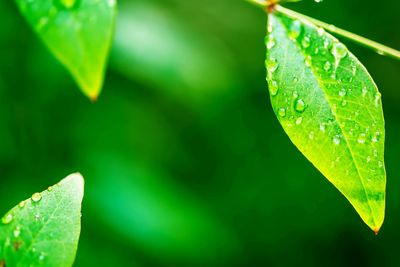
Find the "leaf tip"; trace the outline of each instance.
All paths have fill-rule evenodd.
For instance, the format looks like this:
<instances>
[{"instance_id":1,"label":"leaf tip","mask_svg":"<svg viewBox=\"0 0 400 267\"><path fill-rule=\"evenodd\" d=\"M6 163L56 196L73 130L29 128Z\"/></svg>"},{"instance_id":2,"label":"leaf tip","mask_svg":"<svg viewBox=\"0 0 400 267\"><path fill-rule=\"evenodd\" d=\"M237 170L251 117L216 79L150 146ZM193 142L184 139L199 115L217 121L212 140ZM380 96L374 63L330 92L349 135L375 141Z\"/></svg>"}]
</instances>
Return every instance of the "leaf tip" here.
<instances>
[{"instance_id":1,"label":"leaf tip","mask_svg":"<svg viewBox=\"0 0 400 267\"><path fill-rule=\"evenodd\" d=\"M380 228L377 228L373 229L374 234L377 235L379 234Z\"/></svg>"},{"instance_id":2,"label":"leaf tip","mask_svg":"<svg viewBox=\"0 0 400 267\"><path fill-rule=\"evenodd\" d=\"M78 188L82 190L83 190L84 186L84 179L82 175L78 172L69 175L60 182L60 184L73 184Z\"/></svg>"}]
</instances>

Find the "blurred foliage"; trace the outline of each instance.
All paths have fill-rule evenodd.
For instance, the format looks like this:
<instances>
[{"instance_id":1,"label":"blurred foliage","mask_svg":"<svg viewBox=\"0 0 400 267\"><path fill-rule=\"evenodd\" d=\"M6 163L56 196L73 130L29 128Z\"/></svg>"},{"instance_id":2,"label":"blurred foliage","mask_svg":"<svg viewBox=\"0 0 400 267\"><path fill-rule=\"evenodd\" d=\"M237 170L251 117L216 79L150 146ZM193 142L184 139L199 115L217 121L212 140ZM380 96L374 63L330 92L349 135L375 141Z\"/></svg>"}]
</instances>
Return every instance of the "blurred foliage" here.
<instances>
[{"instance_id":1,"label":"blurred foliage","mask_svg":"<svg viewBox=\"0 0 400 267\"><path fill-rule=\"evenodd\" d=\"M350 49L370 71L382 93L387 129L386 161L388 172L388 185L386 221L379 235L375 236L363 225L348 203L334 188L292 145L274 117L268 98L264 64L265 53L264 42L266 17L262 11L241 0L197 1L175 0L121 0L115 41L103 93L95 105L80 94L71 78L57 61L50 55L19 14L13 1L0 1L1 30L0 39L0 205L2 215L20 200L73 171L80 171L86 177L86 195L84 203L82 233L76 266L293 266L301 264L305 266L400 266L400 260L397 256L397 242L400 237L400 182L396 178L400 173L398 162L400 120L399 63L347 42ZM294 9L400 49L400 31L396 28L400 3L392 0L374 1L326 0L319 4L310 1L289 5Z\"/></svg>"}]
</instances>

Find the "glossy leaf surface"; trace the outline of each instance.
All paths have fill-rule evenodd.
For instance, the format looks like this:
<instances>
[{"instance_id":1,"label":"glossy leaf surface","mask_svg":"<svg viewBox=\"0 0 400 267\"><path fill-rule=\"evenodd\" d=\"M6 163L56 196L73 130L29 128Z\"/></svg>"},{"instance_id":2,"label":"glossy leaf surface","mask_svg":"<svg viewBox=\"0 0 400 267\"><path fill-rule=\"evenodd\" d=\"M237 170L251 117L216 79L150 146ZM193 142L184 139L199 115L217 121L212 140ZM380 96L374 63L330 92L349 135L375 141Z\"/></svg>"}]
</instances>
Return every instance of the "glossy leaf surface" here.
<instances>
[{"instance_id":1,"label":"glossy leaf surface","mask_svg":"<svg viewBox=\"0 0 400 267\"><path fill-rule=\"evenodd\" d=\"M269 15L267 42L267 78L273 108L283 128L293 143L311 162L350 202L367 225L377 233L384 221L386 175L384 164L384 142L385 136L384 121L381 102L381 96L373 80L365 68L359 61L346 47L330 34L306 21L302 21L274 12Z\"/></svg>"},{"instance_id":2,"label":"glossy leaf surface","mask_svg":"<svg viewBox=\"0 0 400 267\"><path fill-rule=\"evenodd\" d=\"M116 0L16 0L21 12L25 17L45 44L54 55L68 70L72 75L85 95L94 100L98 97L103 83L106 64L112 40L116 14Z\"/></svg>"},{"instance_id":3,"label":"glossy leaf surface","mask_svg":"<svg viewBox=\"0 0 400 267\"><path fill-rule=\"evenodd\" d=\"M33 194L31 198L23 201L3 216L0 225L0 266L41 266L70 267L74 263L81 227L81 204L83 196L83 191L84 183L81 174L72 174L57 184L40 193Z\"/></svg>"}]
</instances>

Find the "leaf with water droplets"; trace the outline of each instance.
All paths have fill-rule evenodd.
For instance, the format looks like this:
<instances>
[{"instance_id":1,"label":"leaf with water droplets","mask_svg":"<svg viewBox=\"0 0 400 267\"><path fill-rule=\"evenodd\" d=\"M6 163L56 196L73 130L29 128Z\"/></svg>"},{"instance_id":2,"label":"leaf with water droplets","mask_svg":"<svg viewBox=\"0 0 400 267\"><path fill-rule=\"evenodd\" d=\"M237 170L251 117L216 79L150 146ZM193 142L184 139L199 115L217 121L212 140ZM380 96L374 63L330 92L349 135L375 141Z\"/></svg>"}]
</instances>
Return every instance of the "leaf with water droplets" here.
<instances>
[{"instance_id":1,"label":"leaf with water droplets","mask_svg":"<svg viewBox=\"0 0 400 267\"><path fill-rule=\"evenodd\" d=\"M116 0L16 0L21 12L38 35L52 53L70 72L85 95L94 100L99 96L103 82L107 59L111 44L116 16Z\"/></svg>"},{"instance_id":2,"label":"leaf with water droplets","mask_svg":"<svg viewBox=\"0 0 400 267\"><path fill-rule=\"evenodd\" d=\"M384 221L386 176L384 164L384 121L380 95L374 82L365 68L347 48L334 37L309 22L289 17L276 11L269 14L268 25L267 44L273 39L274 46L267 45L267 60L266 58L267 76L273 109L288 136L295 145L332 184L347 198L367 225L377 233Z\"/></svg>"},{"instance_id":3,"label":"leaf with water droplets","mask_svg":"<svg viewBox=\"0 0 400 267\"><path fill-rule=\"evenodd\" d=\"M0 266L46 266L69 267L73 264L75 257L80 233L81 209L81 204L83 196L83 189L84 185L83 178L80 174L72 174L64 179L59 183L40 193L34 193L29 199L22 201L15 207L4 215L0 223Z\"/></svg>"}]
</instances>

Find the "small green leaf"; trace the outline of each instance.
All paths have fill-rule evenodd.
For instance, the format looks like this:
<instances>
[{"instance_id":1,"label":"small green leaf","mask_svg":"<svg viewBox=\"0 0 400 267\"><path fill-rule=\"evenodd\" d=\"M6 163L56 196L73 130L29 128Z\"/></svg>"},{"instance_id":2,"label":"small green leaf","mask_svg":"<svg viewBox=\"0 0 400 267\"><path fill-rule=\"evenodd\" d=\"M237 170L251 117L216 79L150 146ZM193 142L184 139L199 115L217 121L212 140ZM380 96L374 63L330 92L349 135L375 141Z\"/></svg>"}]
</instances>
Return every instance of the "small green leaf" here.
<instances>
[{"instance_id":1,"label":"small green leaf","mask_svg":"<svg viewBox=\"0 0 400 267\"><path fill-rule=\"evenodd\" d=\"M377 233L384 221L386 174L384 164L384 142L385 136L384 121L381 102L381 96L373 80L365 68L345 46L325 31L304 20L300 21L278 13L269 13L268 32L266 41L267 51L267 77L273 108L281 124L293 143L313 164L350 202L367 225Z\"/></svg>"},{"instance_id":2,"label":"small green leaf","mask_svg":"<svg viewBox=\"0 0 400 267\"><path fill-rule=\"evenodd\" d=\"M30 199L21 202L4 216L0 223L0 266L14 267L15 266L44 266L67 267L72 266L75 258L80 232L81 206L84 184L83 177L79 174L72 174L57 184L40 193L33 194Z\"/></svg>"},{"instance_id":3,"label":"small green leaf","mask_svg":"<svg viewBox=\"0 0 400 267\"><path fill-rule=\"evenodd\" d=\"M35 30L45 44L54 55L70 72L84 93L93 100L97 98L100 92L103 83L105 70L112 39L116 14L116 0L42 0L38 1L24 0L16 0L21 12Z\"/></svg>"}]
</instances>

